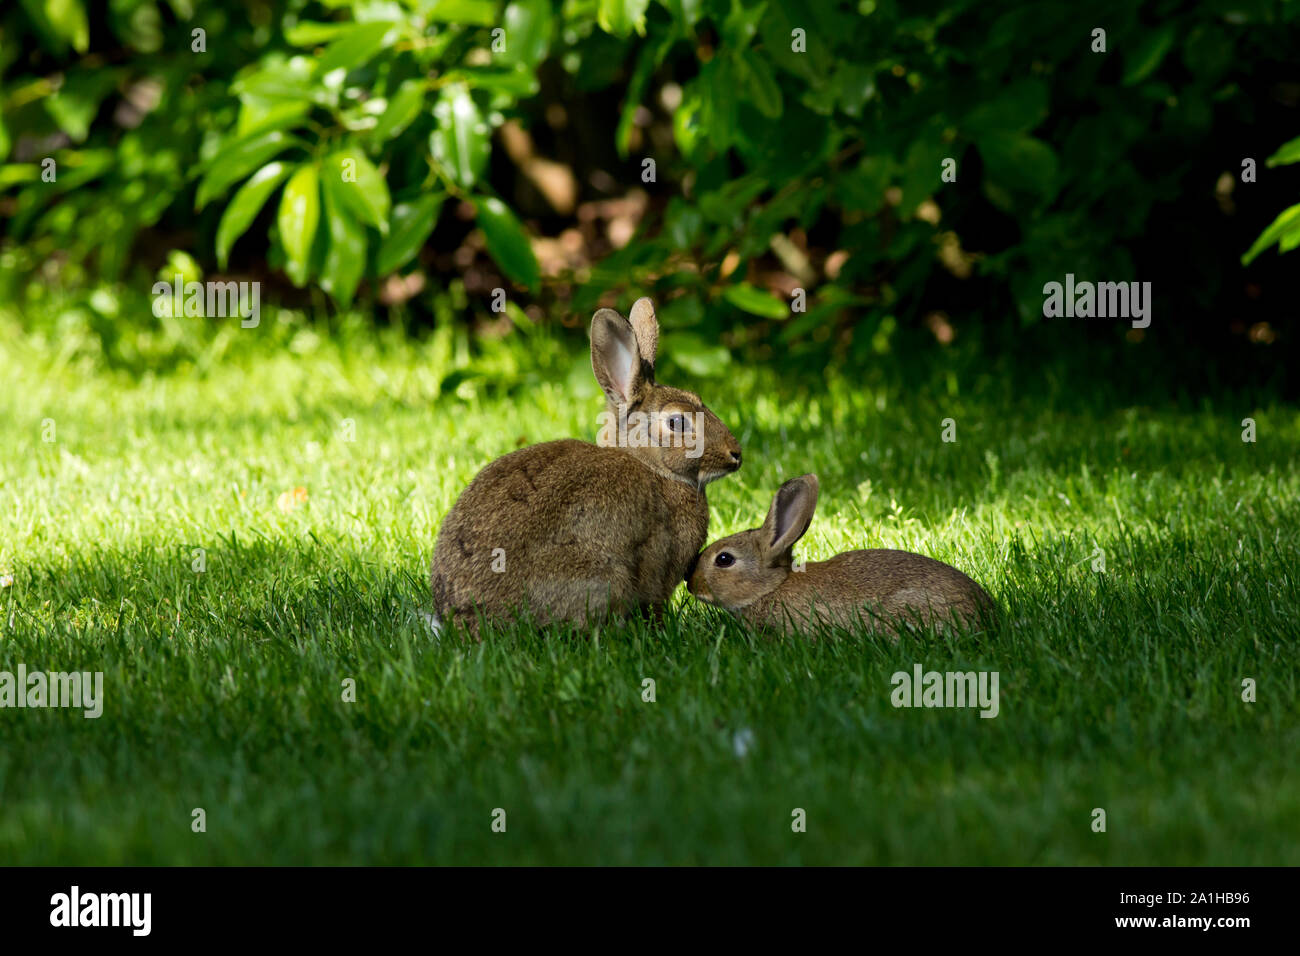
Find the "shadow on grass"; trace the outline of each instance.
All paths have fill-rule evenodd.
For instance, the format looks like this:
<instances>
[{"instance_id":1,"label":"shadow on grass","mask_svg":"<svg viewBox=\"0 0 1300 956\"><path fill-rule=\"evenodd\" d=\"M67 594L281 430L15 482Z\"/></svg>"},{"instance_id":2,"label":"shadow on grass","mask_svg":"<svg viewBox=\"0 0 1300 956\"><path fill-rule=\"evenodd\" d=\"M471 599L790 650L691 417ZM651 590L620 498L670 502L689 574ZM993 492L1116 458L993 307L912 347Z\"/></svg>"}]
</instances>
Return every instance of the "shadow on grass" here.
<instances>
[{"instance_id":1,"label":"shadow on grass","mask_svg":"<svg viewBox=\"0 0 1300 956\"><path fill-rule=\"evenodd\" d=\"M205 572L194 572L187 545L161 550L142 544L130 551L87 550L17 569L3 628L14 638L78 634L99 640L131 637L202 642L204 635L238 636L256 642L335 640L344 635L389 636L436 640L426 621L432 607L424 561L391 563L351 548L351 542L322 531L294 541L256 538L207 551ZM1285 633L1300 602L1296 568L1300 566L1300 501L1269 501L1269 515L1249 514L1236 523L1212 522L1191 531L1188 526L1133 526L1121 521L1093 531L1038 532L1028 527L1005 534L983 529L958 565L986 586L1001 610L1000 619L980 640L994 640L1009 627L1060 633L1083 626L1161 629L1170 626ZM707 638L720 626L738 632L731 616L702 606L679 588L675 606L662 627L643 620L603 624L601 631L648 636L660 630L674 639ZM526 622L489 629L499 636L533 633L581 639L585 633L563 625L540 629Z\"/></svg>"}]
</instances>

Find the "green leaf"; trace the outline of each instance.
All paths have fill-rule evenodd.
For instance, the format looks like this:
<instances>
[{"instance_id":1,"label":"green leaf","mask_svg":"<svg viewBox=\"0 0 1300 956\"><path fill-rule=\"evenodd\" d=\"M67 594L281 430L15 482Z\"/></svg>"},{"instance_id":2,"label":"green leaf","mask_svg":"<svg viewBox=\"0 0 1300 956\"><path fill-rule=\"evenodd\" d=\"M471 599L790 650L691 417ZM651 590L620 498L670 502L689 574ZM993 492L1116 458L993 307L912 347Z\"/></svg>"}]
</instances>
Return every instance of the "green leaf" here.
<instances>
[{"instance_id":1,"label":"green leaf","mask_svg":"<svg viewBox=\"0 0 1300 956\"><path fill-rule=\"evenodd\" d=\"M83 4L78 0L44 0L44 14L50 26L57 35L71 46L79 53L86 53L89 43L89 30L88 21Z\"/></svg>"},{"instance_id":2,"label":"green leaf","mask_svg":"<svg viewBox=\"0 0 1300 956\"><path fill-rule=\"evenodd\" d=\"M434 157L458 185L467 188L473 185L483 173L490 153L489 128L467 88L460 83L445 87L433 110L437 127L430 136L430 148Z\"/></svg>"},{"instance_id":3,"label":"green leaf","mask_svg":"<svg viewBox=\"0 0 1300 956\"><path fill-rule=\"evenodd\" d=\"M707 138L704 134L705 129L704 104L699 92L693 85L688 85L685 90L681 105L674 111L672 119L675 142L682 155L688 159L693 159L697 149L707 143Z\"/></svg>"},{"instance_id":4,"label":"green leaf","mask_svg":"<svg viewBox=\"0 0 1300 956\"><path fill-rule=\"evenodd\" d=\"M752 173L728 180L710 191L702 193L697 201L698 208L709 222L727 229L738 229L747 210L770 185L763 176Z\"/></svg>"},{"instance_id":5,"label":"green leaf","mask_svg":"<svg viewBox=\"0 0 1300 956\"><path fill-rule=\"evenodd\" d=\"M837 71L834 80L834 86L838 87L840 104L845 113L855 118L861 117L864 107L876 94L874 74L870 67L854 63L842 63Z\"/></svg>"},{"instance_id":6,"label":"green leaf","mask_svg":"<svg viewBox=\"0 0 1300 956\"><path fill-rule=\"evenodd\" d=\"M423 195L409 203L399 203L393 207L389 232L379 248L376 258L376 275L382 277L391 274L412 259L424 244L434 229L445 195Z\"/></svg>"},{"instance_id":7,"label":"green leaf","mask_svg":"<svg viewBox=\"0 0 1300 956\"><path fill-rule=\"evenodd\" d=\"M1290 164L1300 161L1300 137L1286 143L1265 161L1269 168Z\"/></svg>"},{"instance_id":8,"label":"green leaf","mask_svg":"<svg viewBox=\"0 0 1300 956\"><path fill-rule=\"evenodd\" d=\"M319 61L307 55L296 55L286 59L280 58L271 58L258 69L248 73L242 73L230 86L231 91L241 97L249 94L266 99L304 101L326 103L335 94L320 87L313 79Z\"/></svg>"},{"instance_id":9,"label":"green leaf","mask_svg":"<svg viewBox=\"0 0 1300 956\"><path fill-rule=\"evenodd\" d=\"M469 83L472 88L502 93L513 99L520 99L535 95L540 90L536 72L522 65L502 67L468 67L455 71L454 76Z\"/></svg>"},{"instance_id":10,"label":"green leaf","mask_svg":"<svg viewBox=\"0 0 1300 956\"><path fill-rule=\"evenodd\" d=\"M226 269L230 249L249 227L271 194L290 172L292 167L279 161L267 164L250 178L237 192L224 212L218 227L216 239L216 251L220 268Z\"/></svg>"},{"instance_id":11,"label":"green leaf","mask_svg":"<svg viewBox=\"0 0 1300 956\"><path fill-rule=\"evenodd\" d=\"M398 25L392 22L383 21L357 24L329 44L317 67L317 76L323 77L339 68L350 71L366 63L394 41L398 34Z\"/></svg>"},{"instance_id":12,"label":"green leaf","mask_svg":"<svg viewBox=\"0 0 1300 956\"><path fill-rule=\"evenodd\" d=\"M627 158L630 147L630 139L636 116L644 97L646 86L655 66L654 57L654 47L647 43L642 49L627 87L627 91L615 135L616 148L621 158Z\"/></svg>"},{"instance_id":13,"label":"green leaf","mask_svg":"<svg viewBox=\"0 0 1300 956\"><path fill-rule=\"evenodd\" d=\"M902 197L899 209L902 214L911 216L922 202L932 196L942 185L942 163L953 151L952 145L943 142L938 130L932 128L923 135L918 135L911 144L904 159L901 181Z\"/></svg>"},{"instance_id":14,"label":"green leaf","mask_svg":"<svg viewBox=\"0 0 1300 956\"><path fill-rule=\"evenodd\" d=\"M961 125L968 132L977 138L986 134L1021 132L1026 133L1038 126L1048 113L1049 93L1046 83L1036 79L1028 79L1014 83L984 99L967 114Z\"/></svg>"},{"instance_id":15,"label":"green leaf","mask_svg":"<svg viewBox=\"0 0 1300 956\"><path fill-rule=\"evenodd\" d=\"M512 301L506 301L504 312L511 321L513 325L521 331L526 333L531 332L536 329L536 324L519 305Z\"/></svg>"},{"instance_id":16,"label":"green leaf","mask_svg":"<svg viewBox=\"0 0 1300 956\"><path fill-rule=\"evenodd\" d=\"M12 143L2 116L0 114L0 162L4 161L8 157Z\"/></svg>"},{"instance_id":17,"label":"green leaf","mask_svg":"<svg viewBox=\"0 0 1300 956\"><path fill-rule=\"evenodd\" d=\"M349 22L330 22L301 21L284 31L284 37L289 44L300 47L314 47L323 43L327 43L353 28L354 24Z\"/></svg>"},{"instance_id":18,"label":"green leaf","mask_svg":"<svg viewBox=\"0 0 1300 956\"><path fill-rule=\"evenodd\" d=\"M645 35L645 12L649 5L649 0L599 0L597 15L598 23L603 31L621 37L626 37L635 29L638 34Z\"/></svg>"},{"instance_id":19,"label":"green leaf","mask_svg":"<svg viewBox=\"0 0 1300 956\"><path fill-rule=\"evenodd\" d=\"M758 24L759 32L765 54L783 71L791 73L806 83L818 86L826 84L828 72L825 65L835 61L827 42L837 39L830 35L824 41L822 32L810 26L796 6L791 5L789 9L779 3L768 9ZM803 27L805 47L803 53L792 50L792 30ZM875 71L863 65L869 76ZM843 63L840 70L850 64Z\"/></svg>"},{"instance_id":20,"label":"green leaf","mask_svg":"<svg viewBox=\"0 0 1300 956\"><path fill-rule=\"evenodd\" d=\"M240 111L235 133L238 138L250 137L253 133L273 129L287 129L296 125L311 111L312 103L304 100L273 99L247 93L240 97Z\"/></svg>"},{"instance_id":21,"label":"green leaf","mask_svg":"<svg viewBox=\"0 0 1300 956\"><path fill-rule=\"evenodd\" d=\"M521 224L512 211L500 200L493 196L477 201L477 220L484 233L487 250L508 277L535 292L540 282L540 270L530 244Z\"/></svg>"},{"instance_id":22,"label":"green leaf","mask_svg":"<svg viewBox=\"0 0 1300 956\"><path fill-rule=\"evenodd\" d=\"M497 4L492 0L437 0L426 15L430 21L435 22L484 26L490 26L496 24Z\"/></svg>"},{"instance_id":23,"label":"green leaf","mask_svg":"<svg viewBox=\"0 0 1300 956\"><path fill-rule=\"evenodd\" d=\"M114 89L119 77L118 70L100 68L100 69L70 73L64 80L57 93L45 99L44 104L47 111L65 133L78 145L86 140L92 123L104 98Z\"/></svg>"},{"instance_id":24,"label":"green leaf","mask_svg":"<svg viewBox=\"0 0 1300 956\"><path fill-rule=\"evenodd\" d=\"M366 240L364 228L351 213L347 197L353 186L328 176L322 181L328 241L319 284L342 307L351 303L365 268Z\"/></svg>"},{"instance_id":25,"label":"green leaf","mask_svg":"<svg viewBox=\"0 0 1300 956\"><path fill-rule=\"evenodd\" d=\"M723 21L721 33L723 46L730 49L743 50L752 42L768 5L767 2L746 4L740 0L731 0L731 9Z\"/></svg>"},{"instance_id":26,"label":"green leaf","mask_svg":"<svg viewBox=\"0 0 1300 956\"><path fill-rule=\"evenodd\" d=\"M753 105L765 116L771 119L778 119L783 113L783 100L781 91L771 67L762 55L753 50L745 50L737 58L737 66Z\"/></svg>"},{"instance_id":27,"label":"green leaf","mask_svg":"<svg viewBox=\"0 0 1300 956\"><path fill-rule=\"evenodd\" d=\"M1025 202L1032 205L1050 200L1055 194L1058 187L1058 158L1048 144L1032 137L1018 134L993 134L983 138L977 143L985 165L986 191L994 204L1006 211Z\"/></svg>"},{"instance_id":28,"label":"green leaf","mask_svg":"<svg viewBox=\"0 0 1300 956\"><path fill-rule=\"evenodd\" d=\"M18 183L36 182L40 177L41 167L34 163L12 163L0 165L0 191Z\"/></svg>"},{"instance_id":29,"label":"green leaf","mask_svg":"<svg viewBox=\"0 0 1300 956\"><path fill-rule=\"evenodd\" d=\"M377 143L385 143L401 134L418 115L423 102L426 84L423 79L411 79L402 83L389 100L387 107L370 133L370 137Z\"/></svg>"},{"instance_id":30,"label":"green leaf","mask_svg":"<svg viewBox=\"0 0 1300 956\"><path fill-rule=\"evenodd\" d=\"M504 23L506 46L504 53L495 55L494 58L534 68L544 60L550 43L553 29L553 15L550 0L515 0L506 6L503 19Z\"/></svg>"},{"instance_id":31,"label":"green leaf","mask_svg":"<svg viewBox=\"0 0 1300 956\"><path fill-rule=\"evenodd\" d=\"M1300 204L1296 204L1283 211L1261 234L1241 259L1243 266L1248 265L1261 253L1275 242L1294 230L1300 229Z\"/></svg>"},{"instance_id":32,"label":"green leaf","mask_svg":"<svg viewBox=\"0 0 1300 956\"><path fill-rule=\"evenodd\" d=\"M1134 85L1145 79L1158 68L1174 42L1175 36L1174 28L1169 24L1146 32L1143 41L1135 46L1125 59L1126 70L1121 85L1128 86Z\"/></svg>"},{"instance_id":33,"label":"green leaf","mask_svg":"<svg viewBox=\"0 0 1300 956\"><path fill-rule=\"evenodd\" d=\"M791 313L788 305L770 294L758 289L746 281L730 286L723 292L723 298L737 308L754 315L776 320L789 318Z\"/></svg>"},{"instance_id":34,"label":"green leaf","mask_svg":"<svg viewBox=\"0 0 1300 956\"><path fill-rule=\"evenodd\" d=\"M358 220L373 226L383 233L388 231L388 219L391 202L388 186L384 178L366 156L358 150L350 148L334 153L324 161L322 175L340 186L339 198Z\"/></svg>"},{"instance_id":35,"label":"green leaf","mask_svg":"<svg viewBox=\"0 0 1300 956\"><path fill-rule=\"evenodd\" d=\"M286 185L282 195L277 218L281 244L286 254L286 271L296 285L301 286L308 280L309 259L320 219L320 192L319 171L315 165L304 165L295 172Z\"/></svg>"},{"instance_id":36,"label":"green leaf","mask_svg":"<svg viewBox=\"0 0 1300 956\"><path fill-rule=\"evenodd\" d=\"M196 260L188 253L179 249L171 249L168 254L167 260L155 275L159 281L169 281L176 276L180 276L182 282L195 282L203 280L203 270Z\"/></svg>"},{"instance_id":37,"label":"green leaf","mask_svg":"<svg viewBox=\"0 0 1300 956\"><path fill-rule=\"evenodd\" d=\"M703 0L662 0L663 4L672 16L674 22L686 27L693 28L702 15ZM782 37L788 38L789 34L785 32Z\"/></svg>"},{"instance_id":38,"label":"green leaf","mask_svg":"<svg viewBox=\"0 0 1300 956\"><path fill-rule=\"evenodd\" d=\"M222 194L235 182L242 179L291 146L307 147L304 142L281 130L268 130L236 141L221 150L206 165L207 171L200 183L196 199L196 210L201 209L214 198Z\"/></svg>"},{"instance_id":39,"label":"green leaf","mask_svg":"<svg viewBox=\"0 0 1300 956\"><path fill-rule=\"evenodd\" d=\"M698 89L701 97L701 118L708 145L713 151L722 152L735 141L737 132L738 98L735 92L741 83L735 59L729 56L716 56L703 66L698 76L687 87Z\"/></svg>"},{"instance_id":40,"label":"green leaf","mask_svg":"<svg viewBox=\"0 0 1300 956\"><path fill-rule=\"evenodd\" d=\"M57 182L49 184L43 184L43 188L54 194L73 192L88 183L110 172L120 161L120 156L114 149L104 149L66 150L56 154L57 160Z\"/></svg>"}]
</instances>

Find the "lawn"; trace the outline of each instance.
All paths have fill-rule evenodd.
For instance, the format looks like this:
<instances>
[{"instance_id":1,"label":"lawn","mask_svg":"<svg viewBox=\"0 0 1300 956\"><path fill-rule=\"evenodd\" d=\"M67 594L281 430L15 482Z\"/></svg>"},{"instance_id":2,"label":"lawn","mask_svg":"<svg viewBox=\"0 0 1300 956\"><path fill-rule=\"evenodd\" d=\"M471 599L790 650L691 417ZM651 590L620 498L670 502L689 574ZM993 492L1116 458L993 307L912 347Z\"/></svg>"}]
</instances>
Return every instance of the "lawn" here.
<instances>
[{"instance_id":1,"label":"lawn","mask_svg":"<svg viewBox=\"0 0 1300 956\"><path fill-rule=\"evenodd\" d=\"M599 397L577 337L547 346L561 365L503 392L451 372L447 340L354 347L301 331L286 348L233 353L201 370L128 377L7 335L0 349L0 573L0 669L103 671L104 715L86 720L79 710L0 710L0 861L31 864L547 863L1004 864L1300 864L1300 662L1295 643L1300 610L1300 417L1294 407L1182 402L1131 407L1111 393L1034 401L993 380L934 375L906 385L854 370L792 380L769 371L663 379L698 391L743 443L745 467L711 487L711 538L757 525L782 479L815 470L823 486L818 516L799 550L812 560L854 547L903 547L950 562L983 583L1002 609L1001 627L979 636L889 639L865 633L812 642L761 638L685 595L661 629L640 622L579 634L508 629L474 646L427 631L428 567L439 520L479 467L521 444L595 434ZM893 707L891 675L918 665L937 671L998 671L1001 712ZM1259 441L1242 442L1242 418L1256 418ZM942 419L955 420L957 442L941 441ZM1093 832L1094 807L1106 810L1106 832ZM806 811L806 832L791 831L794 809ZM206 811L205 832L191 829L195 808Z\"/></svg>"}]
</instances>

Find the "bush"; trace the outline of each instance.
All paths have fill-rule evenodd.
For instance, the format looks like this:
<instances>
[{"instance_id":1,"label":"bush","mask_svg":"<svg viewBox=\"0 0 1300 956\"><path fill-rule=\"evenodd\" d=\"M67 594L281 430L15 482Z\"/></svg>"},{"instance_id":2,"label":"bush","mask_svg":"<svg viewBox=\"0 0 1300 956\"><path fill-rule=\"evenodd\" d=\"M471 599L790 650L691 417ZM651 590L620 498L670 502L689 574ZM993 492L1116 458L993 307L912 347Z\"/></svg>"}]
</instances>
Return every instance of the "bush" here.
<instances>
[{"instance_id":1,"label":"bush","mask_svg":"<svg viewBox=\"0 0 1300 956\"><path fill-rule=\"evenodd\" d=\"M1243 318L1211 314L1235 307L1246 281L1238 258L1296 185L1278 175L1238 202L1248 213L1228 221L1213 197L1215 179L1239 172L1241 149L1221 150L1220 141L1274 151L1280 117L1296 130L1295 103L1270 92L1294 78L1295 3L1096 3L1092 5L945 3L647 0L394 0L258 3L121 0L96 10L78 0L26 0L3 17L0 202L9 221L6 257L16 271L110 281L148 279L176 248L193 255L203 270L254 274L325 292L339 306L401 303L411 297L394 279L417 271L441 288L462 283L483 312L493 288L509 286L512 299L572 314L653 287L704 372L727 362L738 344L768 355L877 354L901 331L927 328L942 341L970 315L998 325L1041 322L1044 283L1069 273L1121 281L1155 277L1165 315L1209 341Z\"/></svg>"}]
</instances>

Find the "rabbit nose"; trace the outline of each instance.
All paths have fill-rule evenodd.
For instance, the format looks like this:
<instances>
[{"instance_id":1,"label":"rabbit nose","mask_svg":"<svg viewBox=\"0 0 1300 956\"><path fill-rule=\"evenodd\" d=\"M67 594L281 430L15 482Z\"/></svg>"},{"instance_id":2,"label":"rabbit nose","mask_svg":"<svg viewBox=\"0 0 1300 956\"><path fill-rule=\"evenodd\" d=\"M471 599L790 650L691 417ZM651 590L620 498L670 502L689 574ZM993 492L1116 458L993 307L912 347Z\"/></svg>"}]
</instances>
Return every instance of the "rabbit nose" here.
<instances>
[{"instance_id":1,"label":"rabbit nose","mask_svg":"<svg viewBox=\"0 0 1300 956\"><path fill-rule=\"evenodd\" d=\"M741 464L742 458L742 452L739 450L731 450L730 455L733 462L738 466Z\"/></svg>"}]
</instances>

